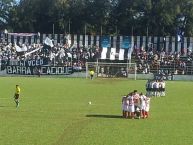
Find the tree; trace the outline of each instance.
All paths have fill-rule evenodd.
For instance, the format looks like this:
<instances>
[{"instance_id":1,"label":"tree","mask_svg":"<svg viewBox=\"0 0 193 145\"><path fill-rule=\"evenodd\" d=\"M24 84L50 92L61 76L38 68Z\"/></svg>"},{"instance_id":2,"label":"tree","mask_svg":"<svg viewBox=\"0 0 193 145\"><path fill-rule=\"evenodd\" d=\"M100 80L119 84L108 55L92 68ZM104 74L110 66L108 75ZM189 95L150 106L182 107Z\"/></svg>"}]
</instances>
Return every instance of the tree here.
<instances>
[{"instance_id":1,"label":"tree","mask_svg":"<svg viewBox=\"0 0 193 145\"><path fill-rule=\"evenodd\" d=\"M9 16L10 11L16 3L15 0L1 0L0 3L0 27L1 29L5 29L8 24Z\"/></svg>"},{"instance_id":2,"label":"tree","mask_svg":"<svg viewBox=\"0 0 193 145\"><path fill-rule=\"evenodd\" d=\"M176 35L176 32L180 25L179 21L179 17L184 17L185 19L183 27L183 30L187 36L193 36L193 0L21 0L17 5L11 2L15 0L2 0L0 3L1 4L0 17L0 25L1 27L6 25L13 29L13 31L18 32L33 32L52 33L52 27L54 24L56 33L63 33L67 32L72 33L79 33L84 34L85 28L86 27L87 33L94 34L101 34L101 29L103 34L113 34L118 33L124 35L147 35L147 28L148 30L148 35L157 36Z\"/></svg>"}]
</instances>

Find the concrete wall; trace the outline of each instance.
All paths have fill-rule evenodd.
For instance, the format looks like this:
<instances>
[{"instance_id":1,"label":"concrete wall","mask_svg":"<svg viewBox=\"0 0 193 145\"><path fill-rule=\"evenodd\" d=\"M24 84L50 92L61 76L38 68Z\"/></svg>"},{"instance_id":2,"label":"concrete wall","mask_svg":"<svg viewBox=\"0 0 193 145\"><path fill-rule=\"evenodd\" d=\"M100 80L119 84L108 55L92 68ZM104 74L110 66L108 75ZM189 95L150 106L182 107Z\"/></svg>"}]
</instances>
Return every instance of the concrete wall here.
<instances>
[{"instance_id":1,"label":"concrete wall","mask_svg":"<svg viewBox=\"0 0 193 145\"><path fill-rule=\"evenodd\" d=\"M180 81L178 80L183 81L193 81L193 75L173 75L173 80ZM85 72L76 72L78 73L74 73L71 75L54 75L55 77L59 76L57 77L63 77L78 78L86 78L86 76ZM153 79L154 77L154 75L152 74L137 74L136 77L137 80L142 80ZM23 75L12 75L14 74L10 75L6 74L6 70L2 71L0 71L0 76L21 76ZM129 74L128 79L135 79L135 75L133 74ZM33 77L35 76L29 75L24 75L24 76L28 76L29 78L29 76ZM44 75L44 77L46 76L51 77L51 75Z\"/></svg>"},{"instance_id":2,"label":"concrete wall","mask_svg":"<svg viewBox=\"0 0 193 145\"><path fill-rule=\"evenodd\" d=\"M186 81L193 81L193 75L173 75L173 80L177 80Z\"/></svg>"},{"instance_id":3,"label":"concrete wall","mask_svg":"<svg viewBox=\"0 0 193 145\"><path fill-rule=\"evenodd\" d=\"M154 77L154 75L152 74L137 74L136 76L136 80L142 80L153 79ZM131 79L135 79L135 75L133 74L129 74L128 78Z\"/></svg>"}]
</instances>

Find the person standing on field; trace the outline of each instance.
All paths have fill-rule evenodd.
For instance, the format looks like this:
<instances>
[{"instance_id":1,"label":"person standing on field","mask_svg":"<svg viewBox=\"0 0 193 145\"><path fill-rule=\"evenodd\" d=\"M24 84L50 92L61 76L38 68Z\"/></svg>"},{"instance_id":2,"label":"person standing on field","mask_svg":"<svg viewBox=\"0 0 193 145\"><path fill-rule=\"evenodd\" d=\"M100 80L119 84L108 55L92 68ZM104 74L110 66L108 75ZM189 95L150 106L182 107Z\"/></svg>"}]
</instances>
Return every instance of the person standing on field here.
<instances>
[{"instance_id":1,"label":"person standing on field","mask_svg":"<svg viewBox=\"0 0 193 145\"><path fill-rule=\"evenodd\" d=\"M19 85L16 85L16 90L14 96L14 100L16 104L16 107L19 107L19 101L20 93L21 89L20 89Z\"/></svg>"},{"instance_id":2,"label":"person standing on field","mask_svg":"<svg viewBox=\"0 0 193 145\"><path fill-rule=\"evenodd\" d=\"M145 114L144 118L148 118L149 117L150 103L150 97L146 97L145 104Z\"/></svg>"},{"instance_id":3,"label":"person standing on field","mask_svg":"<svg viewBox=\"0 0 193 145\"><path fill-rule=\"evenodd\" d=\"M140 102L141 106L140 104L141 112L141 117L144 119L146 115L145 112L146 107L146 103L147 97L142 93L140 93Z\"/></svg>"},{"instance_id":4,"label":"person standing on field","mask_svg":"<svg viewBox=\"0 0 193 145\"><path fill-rule=\"evenodd\" d=\"M126 115L127 109L127 96L124 95L122 98L122 114L123 118L127 118L127 113Z\"/></svg>"},{"instance_id":5,"label":"person standing on field","mask_svg":"<svg viewBox=\"0 0 193 145\"><path fill-rule=\"evenodd\" d=\"M90 72L90 79L93 80L94 75L94 71L92 69Z\"/></svg>"},{"instance_id":6,"label":"person standing on field","mask_svg":"<svg viewBox=\"0 0 193 145\"><path fill-rule=\"evenodd\" d=\"M134 119L135 106L134 105L134 93L133 92L127 95L129 96L127 98L128 102L128 111L127 109L128 113L128 117L131 119Z\"/></svg>"}]
</instances>

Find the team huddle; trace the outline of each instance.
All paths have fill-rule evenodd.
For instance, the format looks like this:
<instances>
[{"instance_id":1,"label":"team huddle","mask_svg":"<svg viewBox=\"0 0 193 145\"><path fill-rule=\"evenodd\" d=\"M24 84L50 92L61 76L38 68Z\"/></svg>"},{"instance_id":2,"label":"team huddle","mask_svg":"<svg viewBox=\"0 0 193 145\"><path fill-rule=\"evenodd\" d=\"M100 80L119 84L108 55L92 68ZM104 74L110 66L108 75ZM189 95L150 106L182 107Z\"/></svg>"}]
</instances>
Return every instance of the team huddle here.
<instances>
[{"instance_id":1,"label":"team huddle","mask_svg":"<svg viewBox=\"0 0 193 145\"><path fill-rule=\"evenodd\" d=\"M148 80L146 84L146 95L151 97L152 96L156 97L165 96L165 87L166 85L164 80Z\"/></svg>"},{"instance_id":2,"label":"team huddle","mask_svg":"<svg viewBox=\"0 0 193 145\"><path fill-rule=\"evenodd\" d=\"M146 95L145 95L142 93L139 94L137 91L138 90L135 90L127 95L122 97L122 107L123 117L126 118L132 118L130 119L137 118L137 119L144 118L142 119L147 118L149 117L150 103L150 98L152 97L156 97L165 96L165 87L166 85L164 81L162 80L148 80L146 84Z\"/></svg>"},{"instance_id":3,"label":"team huddle","mask_svg":"<svg viewBox=\"0 0 193 145\"><path fill-rule=\"evenodd\" d=\"M127 96L123 96L122 99L122 103L123 117L126 118L134 119L135 118L139 119L141 118L145 119L143 118L148 118L149 116L150 103L150 99L149 95L148 97L146 96L142 93L138 94L137 90L134 90L134 91L130 93Z\"/></svg>"}]
</instances>

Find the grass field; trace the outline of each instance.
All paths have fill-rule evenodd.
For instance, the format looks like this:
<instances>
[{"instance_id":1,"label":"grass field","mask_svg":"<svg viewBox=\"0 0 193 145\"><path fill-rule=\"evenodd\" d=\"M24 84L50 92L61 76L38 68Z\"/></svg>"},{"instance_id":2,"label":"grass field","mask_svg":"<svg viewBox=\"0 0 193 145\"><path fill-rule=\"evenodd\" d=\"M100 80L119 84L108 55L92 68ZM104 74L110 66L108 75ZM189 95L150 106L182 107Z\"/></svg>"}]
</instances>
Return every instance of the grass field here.
<instances>
[{"instance_id":1,"label":"grass field","mask_svg":"<svg viewBox=\"0 0 193 145\"><path fill-rule=\"evenodd\" d=\"M142 80L135 81L131 80L114 79L96 79L92 81L88 79L58 78L54 78L0 77L0 145L193 145L193 112L193 82L171 81L166 82L167 96L162 98L153 98L151 101L150 118L137 120L121 119L121 96L135 89L145 92L144 86L146 81ZM20 107L16 109L13 99L16 83L21 86L21 94ZM91 101L91 106L87 103Z\"/></svg>"}]
</instances>

